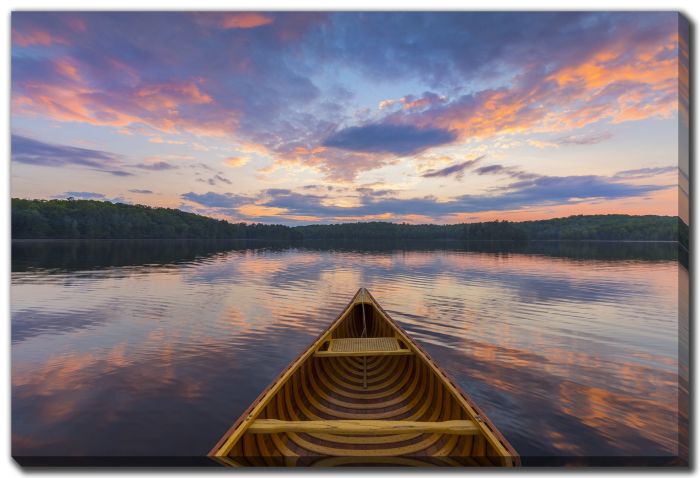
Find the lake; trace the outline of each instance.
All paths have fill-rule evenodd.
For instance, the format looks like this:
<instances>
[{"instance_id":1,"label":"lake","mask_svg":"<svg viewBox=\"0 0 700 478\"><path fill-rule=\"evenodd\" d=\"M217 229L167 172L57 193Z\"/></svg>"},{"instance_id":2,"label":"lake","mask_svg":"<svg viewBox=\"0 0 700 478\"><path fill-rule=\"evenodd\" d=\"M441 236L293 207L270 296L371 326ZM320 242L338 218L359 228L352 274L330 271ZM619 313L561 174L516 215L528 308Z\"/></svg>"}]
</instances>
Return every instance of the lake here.
<instances>
[{"instance_id":1,"label":"lake","mask_svg":"<svg viewBox=\"0 0 700 478\"><path fill-rule=\"evenodd\" d=\"M12 380L12 455L34 457L199 457L206 453L250 403L338 314L361 286L367 287L384 308L478 404L523 457L523 464L674 464L687 453L688 321L687 256L673 243L597 243L351 244L292 245L199 241L15 241L12 246L11 300Z\"/></svg>"}]
</instances>

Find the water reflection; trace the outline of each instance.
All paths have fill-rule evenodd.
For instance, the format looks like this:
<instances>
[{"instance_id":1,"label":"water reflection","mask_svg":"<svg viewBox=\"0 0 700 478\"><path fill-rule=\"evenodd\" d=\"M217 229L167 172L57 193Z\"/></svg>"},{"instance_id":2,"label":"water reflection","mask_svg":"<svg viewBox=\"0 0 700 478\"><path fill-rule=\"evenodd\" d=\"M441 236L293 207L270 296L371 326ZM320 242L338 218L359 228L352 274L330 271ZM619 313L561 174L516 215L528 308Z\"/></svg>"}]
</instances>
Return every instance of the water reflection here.
<instances>
[{"instance_id":1,"label":"water reflection","mask_svg":"<svg viewBox=\"0 0 700 478\"><path fill-rule=\"evenodd\" d=\"M361 284L369 288L382 304L478 403L523 456L524 463L538 463L538 457L572 457L677 456L687 440L687 386L679 388L679 362L687 385L687 351L679 353L679 333L687 329L687 314L679 306L687 271L679 265L677 246L670 244L605 244L545 243L379 249L375 245L318 247L186 241L13 243L12 308L12 423L14 455L202 456L265 386L331 321Z\"/></svg>"}]
</instances>

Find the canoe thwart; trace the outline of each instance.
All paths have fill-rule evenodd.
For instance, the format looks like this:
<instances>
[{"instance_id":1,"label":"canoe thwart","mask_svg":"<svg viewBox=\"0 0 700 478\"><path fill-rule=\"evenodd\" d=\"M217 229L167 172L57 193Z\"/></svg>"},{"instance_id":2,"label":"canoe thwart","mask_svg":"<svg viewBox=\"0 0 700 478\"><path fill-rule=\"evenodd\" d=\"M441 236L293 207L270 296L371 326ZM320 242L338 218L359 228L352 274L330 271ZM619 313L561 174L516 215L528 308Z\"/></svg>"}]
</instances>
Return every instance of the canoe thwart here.
<instances>
[{"instance_id":1,"label":"canoe thwart","mask_svg":"<svg viewBox=\"0 0 700 478\"><path fill-rule=\"evenodd\" d=\"M328 346L326 350L319 350L315 352L315 356L326 357L359 356L388 355L409 355L413 353L409 348L401 346L401 342L395 337L372 337L368 338L352 338L332 339L327 342Z\"/></svg>"},{"instance_id":2,"label":"canoe thwart","mask_svg":"<svg viewBox=\"0 0 700 478\"><path fill-rule=\"evenodd\" d=\"M430 433L461 435L474 435L479 433L479 426L473 420L451 420L434 422L398 420L394 421L386 420L317 420L303 421L289 421L273 419L256 419L248 428L248 433L257 434L286 433L316 433L354 435Z\"/></svg>"}]
</instances>

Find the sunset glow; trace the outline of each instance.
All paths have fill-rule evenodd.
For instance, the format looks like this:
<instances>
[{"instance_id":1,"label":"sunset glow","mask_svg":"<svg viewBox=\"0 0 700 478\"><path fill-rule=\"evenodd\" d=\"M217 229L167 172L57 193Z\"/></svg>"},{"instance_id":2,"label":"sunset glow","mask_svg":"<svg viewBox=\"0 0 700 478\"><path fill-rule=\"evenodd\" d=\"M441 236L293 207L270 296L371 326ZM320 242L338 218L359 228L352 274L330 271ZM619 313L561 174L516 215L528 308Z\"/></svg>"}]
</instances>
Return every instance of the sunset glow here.
<instances>
[{"instance_id":1,"label":"sunset glow","mask_svg":"<svg viewBox=\"0 0 700 478\"><path fill-rule=\"evenodd\" d=\"M231 221L300 224L377 220L416 223L450 223L502 219L519 221L582 214L679 214L679 129L687 127L687 30L677 13L505 13L111 12L75 13L14 12L12 16L12 196L24 198L83 198L177 208Z\"/></svg>"}]
</instances>

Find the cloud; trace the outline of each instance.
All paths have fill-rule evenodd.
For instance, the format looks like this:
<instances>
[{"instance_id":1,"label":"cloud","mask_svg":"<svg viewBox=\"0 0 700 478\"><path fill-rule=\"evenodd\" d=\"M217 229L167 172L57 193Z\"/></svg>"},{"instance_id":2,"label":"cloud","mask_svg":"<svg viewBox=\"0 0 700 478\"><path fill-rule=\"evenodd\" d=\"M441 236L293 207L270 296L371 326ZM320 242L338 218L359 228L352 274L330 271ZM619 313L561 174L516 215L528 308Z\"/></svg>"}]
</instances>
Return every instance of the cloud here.
<instances>
[{"instance_id":1,"label":"cloud","mask_svg":"<svg viewBox=\"0 0 700 478\"><path fill-rule=\"evenodd\" d=\"M492 48L498 51L493 58L484 58L483 69L495 68L486 76L488 88L478 89L437 102L430 102L428 107L394 111L381 120L448 130L457 134L461 140L490 138L497 135L542 132L552 133L578 128L604 120L614 123L654 117L669 118L677 108L677 61L673 58L662 55L674 49L677 42L676 28L673 24L675 15L655 17L659 22L653 25L650 17L631 17L612 15L531 15L519 13L500 18L504 25L492 25L492 32L501 31L502 38L493 38L493 44L483 41L492 34L483 30L495 17L479 16L485 22L465 31L481 40L462 46L461 56L440 57L444 50L438 49L430 60L425 57L433 39L430 34L415 44L403 45L406 51L395 51L395 44L384 50L375 49L372 53L401 69L410 65L419 75L424 69L443 73L435 88L445 88L457 70L464 75L462 79L479 77L480 68L474 68L474 62L469 63L471 50L477 46L486 54ZM535 22L527 28L533 35L516 46L512 34L501 29L511 22L518 23L528 21ZM608 138L606 132L588 137L564 139L566 144L591 144ZM564 29L581 32L579 38L586 37L584 44L574 45ZM555 21L557 28L540 30L532 25ZM505 81L500 83L496 74L505 64L512 75L499 74ZM415 20L421 24L432 22L435 16ZM460 33L454 32L454 45L461 45ZM384 31L397 27L396 22L389 22ZM405 61L389 60L393 54ZM383 74L391 75L391 66ZM471 19L459 18L468 24ZM418 65L417 57L424 64Z\"/></svg>"},{"instance_id":2,"label":"cloud","mask_svg":"<svg viewBox=\"0 0 700 478\"><path fill-rule=\"evenodd\" d=\"M262 196L264 199L263 206L279 208L298 212L302 214L307 214L325 209L320 203L328 196L313 194L302 194L286 189L275 188L277 189L268 189L263 192Z\"/></svg>"},{"instance_id":3,"label":"cloud","mask_svg":"<svg viewBox=\"0 0 700 478\"><path fill-rule=\"evenodd\" d=\"M415 109L422 109L443 104L447 102L447 98L436 94L432 92L426 92L420 97L416 97L412 95L405 96L400 99L400 102L404 110Z\"/></svg>"},{"instance_id":4,"label":"cloud","mask_svg":"<svg viewBox=\"0 0 700 478\"><path fill-rule=\"evenodd\" d=\"M11 138L11 156L13 161L33 165L55 167L80 166L117 176L128 176L132 174L121 169L121 160L124 158L120 155L104 151L70 146L47 143L27 137L13 134Z\"/></svg>"},{"instance_id":5,"label":"cloud","mask_svg":"<svg viewBox=\"0 0 700 478\"><path fill-rule=\"evenodd\" d=\"M58 197L65 198L71 197L79 199L106 199L106 196L104 194L93 192L83 192L67 191Z\"/></svg>"},{"instance_id":6,"label":"cloud","mask_svg":"<svg viewBox=\"0 0 700 478\"><path fill-rule=\"evenodd\" d=\"M571 135L560 138L556 140L556 143L562 145L591 145L596 144L611 138L612 134L609 132L594 132L589 134L579 135Z\"/></svg>"},{"instance_id":7,"label":"cloud","mask_svg":"<svg viewBox=\"0 0 700 478\"><path fill-rule=\"evenodd\" d=\"M485 154L474 159L455 164L441 169L435 170L432 169L422 174L422 177L428 178L437 177L445 177L449 176L454 175L460 178L465 170L472 167L483 159L485 156Z\"/></svg>"},{"instance_id":8,"label":"cloud","mask_svg":"<svg viewBox=\"0 0 700 478\"><path fill-rule=\"evenodd\" d=\"M541 149L550 148L556 148L560 145L556 143L551 141L545 141L533 139L529 139L525 142L530 145L537 148Z\"/></svg>"},{"instance_id":9,"label":"cloud","mask_svg":"<svg viewBox=\"0 0 700 478\"><path fill-rule=\"evenodd\" d=\"M203 194L198 194L193 192L189 192L181 195L183 199L205 206L213 208L233 208L252 202L250 197L228 193L221 194L212 192L208 192Z\"/></svg>"},{"instance_id":10,"label":"cloud","mask_svg":"<svg viewBox=\"0 0 700 478\"><path fill-rule=\"evenodd\" d=\"M209 171L214 171L214 168L211 167L205 163L197 163L189 165L192 168L203 169Z\"/></svg>"},{"instance_id":11,"label":"cloud","mask_svg":"<svg viewBox=\"0 0 700 478\"><path fill-rule=\"evenodd\" d=\"M139 194L154 194L152 190L144 189L129 189L128 191L132 193Z\"/></svg>"},{"instance_id":12,"label":"cloud","mask_svg":"<svg viewBox=\"0 0 700 478\"><path fill-rule=\"evenodd\" d=\"M254 13L245 13L225 14L221 15L220 26L225 29L245 29L254 28L270 24L275 20L273 18L259 13Z\"/></svg>"},{"instance_id":13,"label":"cloud","mask_svg":"<svg viewBox=\"0 0 700 478\"><path fill-rule=\"evenodd\" d=\"M106 201L114 203L121 203L132 204L131 202L122 196L112 197L111 198L101 193L91 192L83 192L69 191L52 197L58 199L66 199L73 198L71 199L93 200Z\"/></svg>"},{"instance_id":14,"label":"cloud","mask_svg":"<svg viewBox=\"0 0 700 478\"><path fill-rule=\"evenodd\" d=\"M487 175L491 174L498 175L503 175L522 180L529 179L534 179L540 177L540 175L523 171L519 168L510 166L505 166L498 164L493 164L480 167L473 170L473 173L479 175ZM453 175L458 179L461 180L465 171L471 168L482 160L487 155L483 155L474 159L455 164L439 170L430 170L423 174L422 177L447 177Z\"/></svg>"},{"instance_id":15,"label":"cloud","mask_svg":"<svg viewBox=\"0 0 700 478\"><path fill-rule=\"evenodd\" d=\"M621 171L615 174L613 178L626 179L635 179L651 177L655 176L679 171L678 166L668 166L666 167L652 167Z\"/></svg>"},{"instance_id":16,"label":"cloud","mask_svg":"<svg viewBox=\"0 0 700 478\"><path fill-rule=\"evenodd\" d=\"M14 30L12 32L12 40L13 44L24 47L33 46L49 46L54 44L63 45L70 44L66 39L59 36L55 36L46 31L35 29L33 30L24 31Z\"/></svg>"},{"instance_id":17,"label":"cloud","mask_svg":"<svg viewBox=\"0 0 700 478\"><path fill-rule=\"evenodd\" d=\"M346 180L387 164L391 156L402 156L452 143L509 134L537 134L558 135L599 122L618 123L649 118L671 118L678 110L678 50L687 51L678 34L678 14L673 12L613 13L577 12L436 12L337 12L326 14L308 12L262 13L90 12L15 12L12 17L12 115L122 129L144 124L176 142L192 136L214 136L256 146L278 165L310 167L330 178ZM358 98L375 85L396 85L396 100L386 100L368 116L357 116ZM309 155L296 151L316 151L326 143L330 150ZM351 85L341 79L346 77L342 72L353 71ZM139 32L125 38L123 31Z\"/></svg>"},{"instance_id":18,"label":"cloud","mask_svg":"<svg viewBox=\"0 0 700 478\"><path fill-rule=\"evenodd\" d=\"M534 179L542 177L541 175L532 173L526 172L517 167L495 164L477 168L474 172L479 175L495 174L496 175L505 175L514 178L524 180Z\"/></svg>"},{"instance_id":19,"label":"cloud","mask_svg":"<svg viewBox=\"0 0 700 478\"><path fill-rule=\"evenodd\" d=\"M504 166L495 164L497 165L492 165L481 167L476 169L475 172L479 175L498 173L502 172L505 168Z\"/></svg>"},{"instance_id":20,"label":"cloud","mask_svg":"<svg viewBox=\"0 0 700 478\"><path fill-rule=\"evenodd\" d=\"M223 161L225 165L232 168L237 168L243 166L249 162L249 158L245 157L230 157Z\"/></svg>"},{"instance_id":21,"label":"cloud","mask_svg":"<svg viewBox=\"0 0 700 478\"><path fill-rule=\"evenodd\" d=\"M422 129L411 125L385 124L373 124L364 126L350 127L339 131L326 138L322 144L325 146L359 152L388 153L400 156L414 154L431 147L449 143L456 139L456 135L450 131L433 128L426 128Z\"/></svg>"},{"instance_id":22,"label":"cloud","mask_svg":"<svg viewBox=\"0 0 700 478\"><path fill-rule=\"evenodd\" d=\"M380 197L384 197L396 194L396 191L387 189L375 189L368 187L359 187L354 190L358 193L364 196Z\"/></svg>"},{"instance_id":23,"label":"cloud","mask_svg":"<svg viewBox=\"0 0 700 478\"><path fill-rule=\"evenodd\" d=\"M199 178L195 181L207 183L212 186L214 186L220 183L231 185L232 183L228 178L224 177L221 173L218 173L213 176L207 179L201 178Z\"/></svg>"},{"instance_id":24,"label":"cloud","mask_svg":"<svg viewBox=\"0 0 700 478\"><path fill-rule=\"evenodd\" d=\"M178 166L169 163L165 161L155 161L157 162L143 163L133 165L133 167L146 170L155 171L163 171L167 170L178 169Z\"/></svg>"},{"instance_id":25,"label":"cloud","mask_svg":"<svg viewBox=\"0 0 700 478\"><path fill-rule=\"evenodd\" d=\"M602 176L541 176L521 171L508 171L508 175L520 179L504 187L495 189L489 194L465 194L445 200L430 196L407 198L401 198L389 191L372 192L366 188L358 188L354 206L338 205L339 198L320 193L300 193L289 189L277 188L264 190L252 196L235 195L231 193L221 194L210 192L204 194L186 193L181 198L212 209L208 213L221 213L225 210L237 215L273 218L275 222L293 222L300 218L304 220L338 221L368 218L382 218L386 220L419 214L436 221L457 214L493 211L509 211L541 206L571 205L583 202L600 201L646 196L651 193L672 187L668 185L643 185L623 183L614 178Z\"/></svg>"},{"instance_id":26,"label":"cloud","mask_svg":"<svg viewBox=\"0 0 700 478\"><path fill-rule=\"evenodd\" d=\"M256 12L196 12L188 15L196 24L209 29L232 30L248 30L272 24L275 20L275 15ZM210 34L215 33L210 31Z\"/></svg>"}]
</instances>

